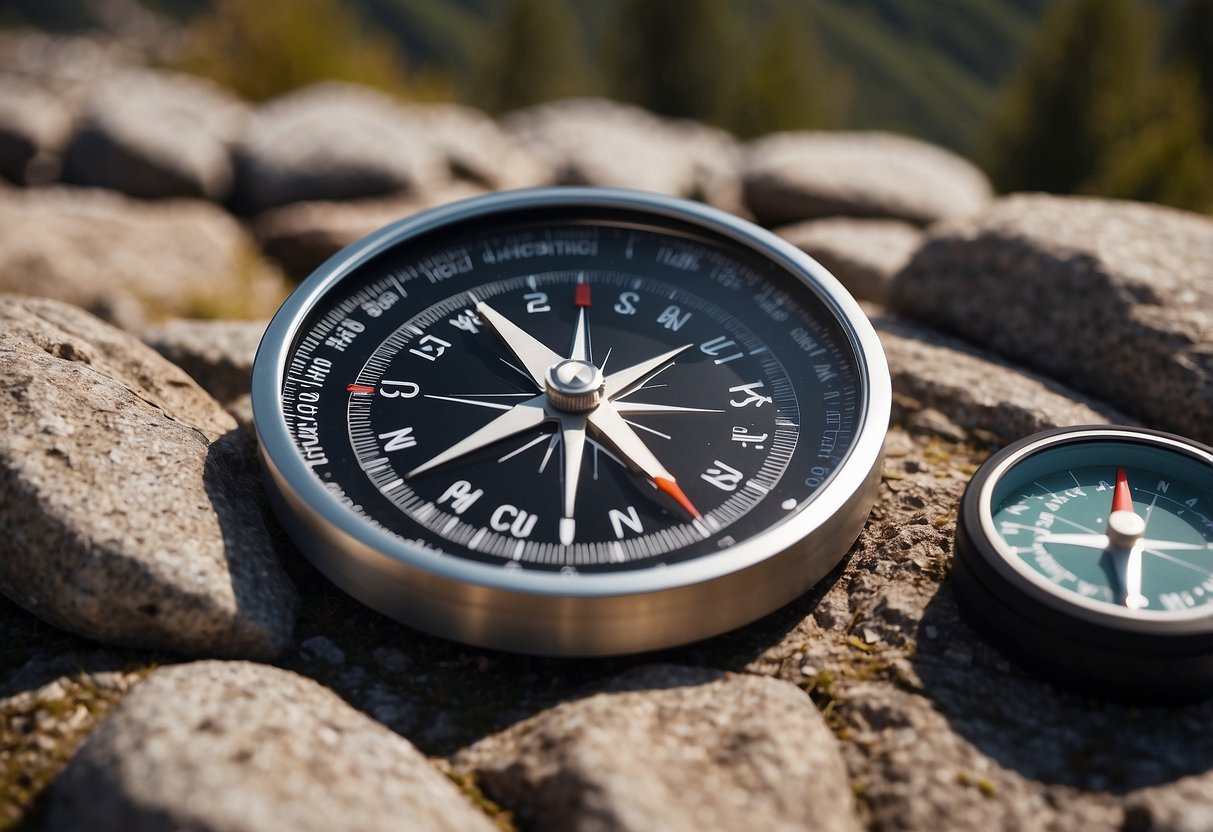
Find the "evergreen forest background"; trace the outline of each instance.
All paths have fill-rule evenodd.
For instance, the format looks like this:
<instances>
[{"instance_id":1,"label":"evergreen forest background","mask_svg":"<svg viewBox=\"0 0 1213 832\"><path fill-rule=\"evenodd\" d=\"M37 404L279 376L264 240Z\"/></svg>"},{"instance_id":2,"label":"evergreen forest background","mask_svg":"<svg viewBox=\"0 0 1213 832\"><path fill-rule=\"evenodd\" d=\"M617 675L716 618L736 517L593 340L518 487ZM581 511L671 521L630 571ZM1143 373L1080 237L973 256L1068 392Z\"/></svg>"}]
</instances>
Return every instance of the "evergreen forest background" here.
<instances>
[{"instance_id":1,"label":"evergreen forest background","mask_svg":"<svg viewBox=\"0 0 1213 832\"><path fill-rule=\"evenodd\" d=\"M185 35L164 61L213 78L258 101L317 80L335 78L365 83L414 99L459 101L496 113L571 95L602 95L636 103L656 112L716 124L744 137L791 129L882 129L911 134L954 149L981 164L999 189L1095 194L1160 202L1200 211L1213 211L1213 0L142 0L142 7L173 22ZM115 26L114 4L91 0L7 0L0 9L0 26L70 30Z\"/></svg>"}]
</instances>

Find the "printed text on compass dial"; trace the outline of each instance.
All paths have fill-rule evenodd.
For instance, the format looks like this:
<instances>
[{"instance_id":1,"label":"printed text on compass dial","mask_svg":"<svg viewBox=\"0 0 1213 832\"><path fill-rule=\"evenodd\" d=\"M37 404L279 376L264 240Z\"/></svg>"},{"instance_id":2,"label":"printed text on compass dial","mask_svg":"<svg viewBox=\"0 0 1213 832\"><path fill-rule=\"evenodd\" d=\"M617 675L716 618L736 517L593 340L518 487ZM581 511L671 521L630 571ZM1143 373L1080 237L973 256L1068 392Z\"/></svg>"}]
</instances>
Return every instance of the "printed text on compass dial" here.
<instances>
[{"instance_id":1,"label":"printed text on compass dial","mask_svg":"<svg viewBox=\"0 0 1213 832\"><path fill-rule=\"evenodd\" d=\"M467 249L473 273L446 280L406 267L373 278L315 322L296 348L282 395L292 435L313 472L350 507L384 528L431 550L511 568L594 571L649 567L719 551L767 530L805 507L845 455L857 417L854 362L833 319L812 306L815 297L772 289L756 271L726 259L710 246L663 240L659 234L595 228L592 258L570 245L543 262L496 264L491 243Z\"/></svg>"}]
</instances>

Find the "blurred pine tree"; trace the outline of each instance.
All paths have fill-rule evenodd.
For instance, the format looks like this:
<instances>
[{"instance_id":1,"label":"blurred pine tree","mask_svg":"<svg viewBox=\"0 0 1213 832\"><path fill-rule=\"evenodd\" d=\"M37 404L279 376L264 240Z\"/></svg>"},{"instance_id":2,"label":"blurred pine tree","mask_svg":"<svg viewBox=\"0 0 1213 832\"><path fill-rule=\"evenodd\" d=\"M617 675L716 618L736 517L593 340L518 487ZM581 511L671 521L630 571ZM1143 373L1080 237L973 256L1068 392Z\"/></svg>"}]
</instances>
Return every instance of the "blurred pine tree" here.
<instances>
[{"instance_id":1,"label":"blurred pine tree","mask_svg":"<svg viewBox=\"0 0 1213 832\"><path fill-rule=\"evenodd\" d=\"M407 85L404 59L390 39L365 33L356 12L338 0L259 0L255 4L244 0L215 0L213 11L195 22L191 29L191 46L181 68L208 77L251 99L260 101L321 80L340 80L366 84L397 93L416 92Z\"/></svg>"},{"instance_id":2,"label":"blurred pine tree","mask_svg":"<svg viewBox=\"0 0 1213 832\"><path fill-rule=\"evenodd\" d=\"M811 128L837 128L844 124L853 80L826 61L812 22L790 6L783 6L772 19L761 39L747 41L755 44L746 57L748 65L742 75L726 125L744 138L777 131Z\"/></svg>"},{"instance_id":3,"label":"blurred pine tree","mask_svg":"<svg viewBox=\"0 0 1213 832\"><path fill-rule=\"evenodd\" d=\"M510 0L499 9L497 17L482 33L482 58L476 69L469 96L471 103L493 112L502 112L545 101L586 93L591 88L590 72L576 19L562 0Z\"/></svg>"},{"instance_id":4,"label":"blurred pine tree","mask_svg":"<svg viewBox=\"0 0 1213 832\"><path fill-rule=\"evenodd\" d=\"M745 22L725 0L618 0L602 48L611 94L664 115L697 119L719 124L726 123L735 99Z\"/></svg>"},{"instance_id":5,"label":"blurred pine tree","mask_svg":"<svg viewBox=\"0 0 1213 832\"><path fill-rule=\"evenodd\" d=\"M1069 194L1080 189L1099 172L1110 170L1114 163L1108 157L1140 123L1140 113L1150 88L1157 31L1155 15L1136 0L1056 0L1047 11L1025 61L1008 87L992 120L986 153L987 169L1001 190L1042 190Z\"/></svg>"},{"instance_id":6,"label":"blurred pine tree","mask_svg":"<svg viewBox=\"0 0 1213 832\"><path fill-rule=\"evenodd\" d=\"M1100 166L1080 189L1086 193L1155 202L1198 211L1213 211L1213 156L1202 141L1206 107L1195 72L1185 67L1172 70L1159 77L1137 128L1110 146Z\"/></svg>"},{"instance_id":7,"label":"blurred pine tree","mask_svg":"<svg viewBox=\"0 0 1213 832\"><path fill-rule=\"evenodd\" d=\"M1204 103L1204 134L1206 143L1213 147L1213 0L1187 0L1180 9L1175 19L1171 41L1171 59L1173 63L1194 74Z\"/></svg>"}]
</instances>

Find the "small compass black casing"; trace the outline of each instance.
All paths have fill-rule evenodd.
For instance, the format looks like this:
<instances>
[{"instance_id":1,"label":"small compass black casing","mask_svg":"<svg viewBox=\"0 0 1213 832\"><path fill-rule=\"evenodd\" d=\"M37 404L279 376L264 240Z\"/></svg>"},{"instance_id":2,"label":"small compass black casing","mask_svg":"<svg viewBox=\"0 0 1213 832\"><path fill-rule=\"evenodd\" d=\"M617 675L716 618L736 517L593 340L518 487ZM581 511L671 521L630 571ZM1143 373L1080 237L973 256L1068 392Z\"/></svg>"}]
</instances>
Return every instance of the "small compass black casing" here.
<instances>
[{"instance_id":1,"label":"small compass black casing","mask_svg":"<svg viewBox=\"0 0 1213 832\"><path fill-rule=\"evenodd\" d=\"M959 607L973 627L1028 671L1093 696L1147 702L1189 701L1213 694L1213 449L1179 436L1141 428L1094 425L1047 430L1027 437L999 451L978 470L965 490L958 516L953 584ZM1113 533L1111 515L1130 498L1145 532L1126 542ZM1126 497L1115 496L1123 480Z\"/></svg>"}]
</instances>

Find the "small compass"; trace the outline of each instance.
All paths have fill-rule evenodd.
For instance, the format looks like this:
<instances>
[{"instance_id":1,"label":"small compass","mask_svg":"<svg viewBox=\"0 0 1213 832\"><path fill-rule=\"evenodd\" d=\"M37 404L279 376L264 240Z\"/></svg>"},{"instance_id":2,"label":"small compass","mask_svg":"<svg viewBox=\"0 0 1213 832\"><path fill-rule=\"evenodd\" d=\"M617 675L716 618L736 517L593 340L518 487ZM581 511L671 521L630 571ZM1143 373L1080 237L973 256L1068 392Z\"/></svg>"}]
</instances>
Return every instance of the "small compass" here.
<instances>
[{"instance_id":1,"label":"small compass","mask_svg":"<svg viewBox=\"0 0 1213 832\"><path fill-rule=\"evenodd\" d=\"M974 476L963 497L957 532L955 584L960 606L974 624L1027 667L1066 684L1100 695L1141 699L1188 699L1213 694L1213 449L1171 434L1119 426L1091 426L1052 430L1030 436L998 452Z\"/></svg>"},{"instance_id":2,"label":"small compass","mask_svg":"<svg viewBox=\"0 0 1213 832\"><path fill-rule=\"evenodd\" d=\"M471 643L532 653L594 655L646 650L699 639L749 622L800 595L836 565L859 533L875 498L892 393L879 339L857 304L819 264L771 234L712 208L648 194L604 189L560 188L495 194L416 215L355 244L328 261L290 297L268 327L254 367L253 406L270 493L279 516L304 553L338 584L369 605L421 629Z\"/></svg>"}]
</instances>

